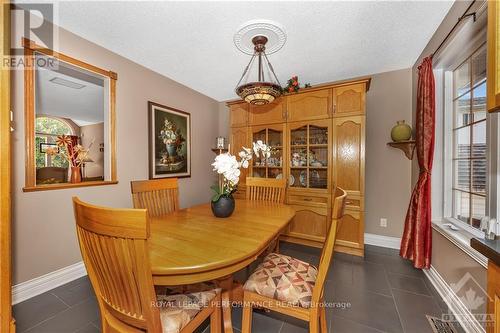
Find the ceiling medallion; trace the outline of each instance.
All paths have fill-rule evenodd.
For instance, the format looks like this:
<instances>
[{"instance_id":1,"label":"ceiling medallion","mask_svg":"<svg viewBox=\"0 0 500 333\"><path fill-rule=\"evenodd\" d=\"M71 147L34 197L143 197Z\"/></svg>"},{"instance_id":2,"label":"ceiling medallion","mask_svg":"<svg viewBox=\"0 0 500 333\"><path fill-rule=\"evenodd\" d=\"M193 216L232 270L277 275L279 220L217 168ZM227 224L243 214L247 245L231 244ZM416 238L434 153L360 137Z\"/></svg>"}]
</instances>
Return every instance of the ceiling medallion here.
<instances>
[{"instance_id":1,"label":"ceiling medallion","mask_svg":"<svg viewBox=\"0 0 500 333\"><path fill-rule=\"evenodd\" d=\"M286 34L284 28L276 22L265 20L253 20L247 22L240 27L234 37L234 42L237 48L243 53L252 55L250 61L246 67L237 85L236 92L240 97L248 103L256 105L264 105L272 102L281 95L282 89L272 66L266 55L276 52L283 47L286 41ZM257 59L258 65L256 77L251 76L253 62ZM268 79L265 77L267 72Z\"/></svg>"},{"instance_id":2,"label":"ceiling medallion","mask_svg":"<svg viewBox=\"0 0 500 333\"><path fill-rule=\"evenodd\" d=\"M241 25L238 29L233 38L234 43L237 49L246 54L250 55L254 55L254 46L252 39L256 36L265 36L268 40L266 44L266 54L272 54L280 50L286 42L287 36L284 27L279 23L269 20L260 20L251 20Z\"/></svg>"},{"instance_id":3,"label":"ceiling medallion","mask_svg":"<svg viewBox=\"0 0 500 333\"><path fill-rule=\"evenodd\" d=\"M242 99L248 103L256 105L263 105L271 103L281 95L282 90L281 86L272 66L267 57L266 52L266 45L268 41L267 37L262 35L258 35L252 38L252 42L254 46L254 52L237 85L236 92ZM257 59L258 63L257 81L248 80L251 71L250 70L255 59ZM267 71L269 79L266 82L264 67L267 67ZM241 84L244 78L250 82Z\"/></svg>"}]
</instances>

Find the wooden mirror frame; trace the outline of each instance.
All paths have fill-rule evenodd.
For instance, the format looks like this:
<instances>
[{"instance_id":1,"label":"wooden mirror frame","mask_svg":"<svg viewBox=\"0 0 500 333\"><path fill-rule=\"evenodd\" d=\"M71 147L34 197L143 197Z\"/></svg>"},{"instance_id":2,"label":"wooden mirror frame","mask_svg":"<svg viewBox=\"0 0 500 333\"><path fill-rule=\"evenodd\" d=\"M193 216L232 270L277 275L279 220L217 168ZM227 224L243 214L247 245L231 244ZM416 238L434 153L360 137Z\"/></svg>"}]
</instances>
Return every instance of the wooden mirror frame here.
<instances>
[{"instance_id":1,"label":"wooden mirror frame","mask_svg":"<svg viewBox=\"0 0 500 333\"><path fill-rule=\"evenodd\" d=\"M24 50L24 76L25 140L25 183L24 192L39 191L89 186L110 185L118 183L117 179L116 164L116 119L115 114L117 73L102 69L74 58L38 45L29 39L23 38L22 43ZM48 184L36 185L36 178L35 153L35 118L34 101L35 95L34 86L35 82L34 57L35 52L45 55L95 73L109 78L109 109L110 153L110 180L94 181L90 181L78 183L66 183Z\"/></svg>"}]
</instances>

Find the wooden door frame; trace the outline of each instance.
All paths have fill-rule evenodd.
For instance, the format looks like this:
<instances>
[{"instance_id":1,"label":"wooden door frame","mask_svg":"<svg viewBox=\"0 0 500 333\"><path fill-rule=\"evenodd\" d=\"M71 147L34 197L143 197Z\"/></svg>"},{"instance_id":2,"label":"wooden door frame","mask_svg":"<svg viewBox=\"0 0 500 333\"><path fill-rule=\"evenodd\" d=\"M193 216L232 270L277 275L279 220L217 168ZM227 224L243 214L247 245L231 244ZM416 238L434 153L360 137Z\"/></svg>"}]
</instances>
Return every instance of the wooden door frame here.
<instances>
[{"instance_id":1,"label":"wooden door frame","mask_svg":"<svg viewBox=\"0 0 500 333\"><path fill-rule=\"evenodd\" d=\"M3 22L0 26L0 53L2 61L0 65L0 158L0 192L1 196L0 205L0 332L15 332L15 328L14 321L12 317L11 270L11 124L10 101L10 68L4 64L4 59L9 57L10 49L10 0L0 0L0 16Z\"/></svg>"}]
</instances>

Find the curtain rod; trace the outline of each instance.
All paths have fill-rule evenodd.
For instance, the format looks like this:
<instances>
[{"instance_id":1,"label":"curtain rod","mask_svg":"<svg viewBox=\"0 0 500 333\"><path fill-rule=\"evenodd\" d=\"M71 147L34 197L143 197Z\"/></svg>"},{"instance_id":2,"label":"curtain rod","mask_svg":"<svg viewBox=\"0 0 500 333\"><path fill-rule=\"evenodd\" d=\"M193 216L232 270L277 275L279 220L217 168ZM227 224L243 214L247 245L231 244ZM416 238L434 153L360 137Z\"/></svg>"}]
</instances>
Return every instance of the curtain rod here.
<instances>
[{"instance_id":1,"label":"curtain rod","mask_svg":"<svg viewBox=\"0 0 500 333\"><path fill-rule=\"evenodd\" d=\"M468 13L468 12L477 0L473 0L467 8L461 17L459 17L457 22L448 33L443 40L432 54L431 57L432 57L441 49L452 34L461 22L464 19L468 17L473 17L474 23L476 20L476 12L470 13Z\"/></svg>"}]
</instances>

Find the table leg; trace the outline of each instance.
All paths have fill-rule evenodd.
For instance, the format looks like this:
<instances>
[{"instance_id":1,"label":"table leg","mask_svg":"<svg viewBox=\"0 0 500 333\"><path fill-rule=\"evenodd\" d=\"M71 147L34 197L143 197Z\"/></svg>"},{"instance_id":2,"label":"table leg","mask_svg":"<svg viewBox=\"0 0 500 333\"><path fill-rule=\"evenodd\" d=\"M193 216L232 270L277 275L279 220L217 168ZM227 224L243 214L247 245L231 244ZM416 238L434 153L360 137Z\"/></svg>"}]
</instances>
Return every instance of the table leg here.
<instances>
[{"instance_id":1,"label":"table leg","mask_svg":"<svg viewBox=\"0 0 500 333\"><path fill-rule=\"evenodd\" d=\"M219 283L222 290L222 305L223 325L225 333L233 333L232 320L231 314L232 312L231 310L233 282L233 276L228 276L219 280Z\"/></svg>"}]
</instances>

